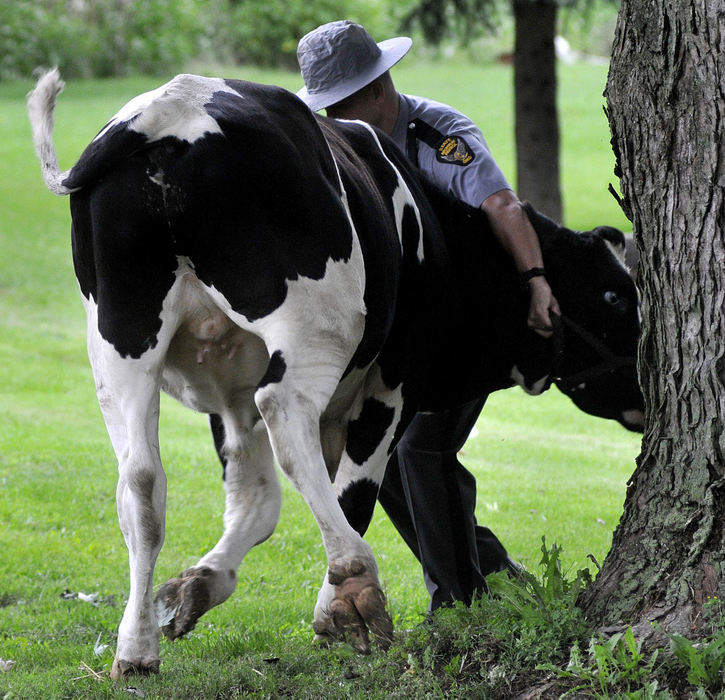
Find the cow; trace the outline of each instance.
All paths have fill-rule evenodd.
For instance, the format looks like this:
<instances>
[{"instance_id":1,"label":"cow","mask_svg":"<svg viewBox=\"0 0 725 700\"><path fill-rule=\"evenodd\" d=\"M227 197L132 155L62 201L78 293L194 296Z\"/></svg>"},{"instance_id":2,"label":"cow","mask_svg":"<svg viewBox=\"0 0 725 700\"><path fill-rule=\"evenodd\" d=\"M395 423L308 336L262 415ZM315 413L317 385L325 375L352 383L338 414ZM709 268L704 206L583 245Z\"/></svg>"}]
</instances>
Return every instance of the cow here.
<instances>
[{"instance_id":1,"label":"cow","mask_svg":"<svg viewBox=\"0 0 725 700\"><path fill-rule=\"evenodd\" d=\"M159 629L172 640L187 633L203 613L227 599L236 588L238 568L247 552L273 534L282 501L274 460L307 502L320 529L328 567L315 607L313 628L320 639L347 637L358 651L368 652L371 636L386 649L393 632L371 547L361 537L370 519L389 455L416 411L447 407L487 389L492 369L534 393L574 376L565 390L583 409L630 424L640 421L642 407L633 360L639 327L635 288L615 253L624 244L620 233L606 228L576 234L528 209L542 246L553 289L566 316L553 343L525 329L526 296L509 261L494 242L485 217L427 188L390 141L363 122L334 122L314 115L296 96L278 87L184 74L130 101L102 128L69 171L60 171L52 138L54 106L63 84L56 69L43 74L28 99L28 110L45 183L52 193L70 196L73 261L87 319L87 347L99 403L118 463L117 509L130 561L130 595L120 624L112 678L159 671ZM159 395L162 390L192 409L208 414L225 469L226 506L222 539L197 564L153 592L153 569L164 538L166 481L158 446Z\"/></svg>"}]
</instances>

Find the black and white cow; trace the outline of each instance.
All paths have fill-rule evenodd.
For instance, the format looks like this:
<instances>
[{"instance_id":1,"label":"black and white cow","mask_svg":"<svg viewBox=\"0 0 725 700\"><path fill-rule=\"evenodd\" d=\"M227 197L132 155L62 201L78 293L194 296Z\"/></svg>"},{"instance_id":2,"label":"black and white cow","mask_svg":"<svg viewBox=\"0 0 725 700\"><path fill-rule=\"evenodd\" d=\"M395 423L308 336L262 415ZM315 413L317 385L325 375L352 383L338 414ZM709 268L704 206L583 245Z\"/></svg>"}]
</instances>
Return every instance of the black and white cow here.
<instances>
[{"instance_id":1,"label":"black and white cow","mask_svg":"<svg viewBox=\"0 0 725 700\"><path fill-rule=\"evenodd\" d=\"M564 342L546 342L524 328L526 300L509 262L482 229L486 221L431 191L432 206L393 145L367 125L319 120L291 93L269 86L184 75L129 102L97 135L71 170L60 172L52 139L54 101L63 85L56 70L41 77L27 104L46 184L54 194L71 194L73 260L88 320L88 350L100 405L119 464L117 506L130 560L130 595L119 629L113 677L159 670L159 625L171 639L190 631L199 616L231 595L244 554L271 535L278 520L281 498L273 457L307 502L319 525L329 565L315 609L314 629L323 636L348 636L358 650L367 651L370 633L385 647L393 635L372 552L360 535L367 526L389 453L418 407L439 408L485 389L492 368L537 392L553 377L579 373L600 362L600 350L567 327L558 335ZM159 394L162 389L193 409L210 414L225 466L226 507L223 537L197 564L153 593L153 569L164 538L166 482L158 447ZM530 212L541 239L552 286L564 312L609 353L632 358L638 333L635 289L609 246L622 244L619 235L605 230L575 235ZM585 409L632 423L643 406L631 363L577 380L569 393ZM443 238L433 208L447 233Z\"/></svg>"}]
</instances>

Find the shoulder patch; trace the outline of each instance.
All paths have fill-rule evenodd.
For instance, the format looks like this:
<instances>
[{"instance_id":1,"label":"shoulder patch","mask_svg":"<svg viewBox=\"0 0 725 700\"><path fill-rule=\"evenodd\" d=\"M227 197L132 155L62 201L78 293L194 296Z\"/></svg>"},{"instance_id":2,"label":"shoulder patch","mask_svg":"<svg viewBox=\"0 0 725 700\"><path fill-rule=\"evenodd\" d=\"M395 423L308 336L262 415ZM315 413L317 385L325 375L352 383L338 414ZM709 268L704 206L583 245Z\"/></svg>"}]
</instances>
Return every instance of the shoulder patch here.
<instances>
[{"instance_id":1,"label":"shoulder patch","mask_svg":"<svg viewBox=\"0 0 725 700\"><path fill-rule=\"evenodd\" d=\"M429 146L436 151L436 157L439 162L466 166L475 160L475 154L469 147L463 137L454 135L445 135L419 118L408 123L409 133L423 141Z\"/></svg>"},{"instance_id":2,"label":"shoulder patch","mask_svg":"<svg viewBox=\"0 0 725 700\"><path fill-rule=\"evenodd\" d=\"M450 135L445 137L437 148L436 158L439 162L457 164L455 165L465 166L471 163L475 159L475 155L471 150L465 140L460 136L454 136Z\"/></svg>"}]
</instances>

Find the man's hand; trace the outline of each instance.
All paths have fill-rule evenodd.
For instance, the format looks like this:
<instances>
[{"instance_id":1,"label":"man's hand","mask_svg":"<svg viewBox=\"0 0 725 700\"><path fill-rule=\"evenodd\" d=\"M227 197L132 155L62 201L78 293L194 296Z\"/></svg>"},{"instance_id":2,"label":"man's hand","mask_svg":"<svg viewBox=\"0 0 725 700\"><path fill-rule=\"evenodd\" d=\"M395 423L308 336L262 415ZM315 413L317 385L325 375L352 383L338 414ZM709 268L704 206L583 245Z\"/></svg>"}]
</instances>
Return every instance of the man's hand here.
<instances>
[{"instance_id":1,"label":"man's hand","mask_svg":"<svg viewBox=\"0 0 725 700\"><path fill-rule=\"evenodd\" d=\"M556 313L560 313L558 304L546 279L542 276L538 276L533 278L528 282L530 293L530 299L529 312L527 321L528 327L543 337L548 338L552 336L553 332L549 311L552 310Z\"/></svg>"}]
</instances>

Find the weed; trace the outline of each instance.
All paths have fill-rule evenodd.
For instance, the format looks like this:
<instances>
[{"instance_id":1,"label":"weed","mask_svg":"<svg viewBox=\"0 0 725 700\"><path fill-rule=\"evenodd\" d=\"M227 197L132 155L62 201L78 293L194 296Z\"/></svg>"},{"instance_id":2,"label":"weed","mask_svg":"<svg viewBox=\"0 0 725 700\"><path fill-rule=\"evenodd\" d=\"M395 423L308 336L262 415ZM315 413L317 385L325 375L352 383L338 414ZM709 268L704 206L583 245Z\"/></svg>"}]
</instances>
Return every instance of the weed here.
<instances>
[{"instance_id":1,"label":"weed","mask_svg":"<svg viewBox=\"0 0 725 700\"><path fill-rule=\"evenodd\" d=\"M675 657L682 663L686 670L688 682L692 685L714 690L722 687L725 664L725 632L721 632L709 642L694 643L678 633L670 635L670 648Z\"/></svg>"},{"instance_id":2,"label":"weed","mask_svg":"<svg viewBox=\"0 0 725 700\"><path fill-rule=\"evenodd\" d=\"M551 664L562 661L571 645L586 636L586 624L574 603L589 574L580 571L573 580L567 578L560 565L561 548L555 545L549 550L543 537L539 576L524 570L515 578L505 573L493 574L487 578L491 595L477 601L468 609L460 604L438 610L428 621L410 634L406 641L406 651L416 667L436 673L449 681L449 685L468 683L495 694L506 693L535 679L535 664L545 662Z\"/></svg>"},{"instance_id":3,"label":"weed","mask_svg":"<svg viewBox=\"0 0 725 700\"><path fill-rule=\"evenodd\" d=\"M504 614L504 625L511 619L517 620L521 628L519 636L506 642L515 658L515 663L528 663L544 657L553 660L563 657L573 641L585 634L586 626L576 603L577 596L591 580L588 570L580 570L572 580L567 577L561 566L561 548L555 544L548 550L545 538L542 539L539 577L523 569L516 579L503 574L495 574L487 579L492 595L501 601L501 610Z\"/></svg>"},{"instance_id":4,"label":"weed","mask_svg":"<svg viewBox=\"0 0 725 700\"><path fill-rule=\"evenodd\" d=\"M608 698L615 694L633 698L658 698L658 681L652 678L658 668L659 651L655 650L649 657L642 649L642 642L635 638L632 628L628 627L624 633L616 633L608 639L590 639L588 658L583 659L578 643L573 645L570 652L569 662L566 669L557 671L560 678L575 679L578 683L569 693L587 691L596 697ZM551 670L557 670L550 667L542 667Z\"/></svg>"}]
</instances>

